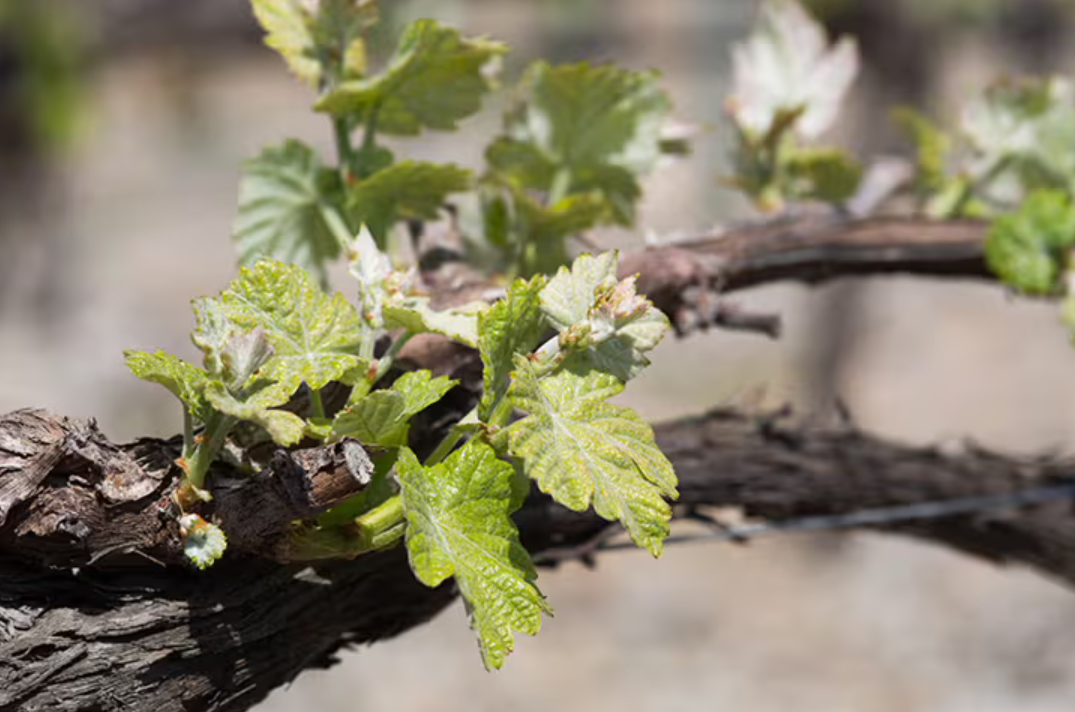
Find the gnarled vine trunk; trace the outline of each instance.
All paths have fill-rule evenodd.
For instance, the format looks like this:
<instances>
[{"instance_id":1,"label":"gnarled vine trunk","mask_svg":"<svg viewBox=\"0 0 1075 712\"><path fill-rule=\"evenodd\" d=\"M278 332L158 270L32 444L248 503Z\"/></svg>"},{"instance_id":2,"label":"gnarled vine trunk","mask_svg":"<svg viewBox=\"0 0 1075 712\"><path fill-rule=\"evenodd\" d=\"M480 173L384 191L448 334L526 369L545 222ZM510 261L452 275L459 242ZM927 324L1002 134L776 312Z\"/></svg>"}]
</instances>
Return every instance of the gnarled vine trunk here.
<instances>
[{"instance_id":1,"label":"gnarled vine trunk","mask_svg":"<svg viewBox=\"0 0 1075 712\"><path fill-rule=\"evenodd\" d=\"M402 547L345 561L300 564L284 562L271 544L291 519L317 513L354 490L354 475L330 446L275 459L252 488L222 464L209 473L221 517L235 516L230 554L205 573L184 564L175 518L167 506L177 475L175 442L147 439L121 446L109 442L93 425L26 409L0 418L0 710L245 710L305 669L328 666L342 647L376 642L422 624L455 600L452 584L428 590L413 578ZM1009 495L1034 487L1072 487L1070 464L1019 461L972 449L956 456L884 442L847 427L823 428L718 411L657 427L658 442L673 462L681 480L680 515L708 506L739 507L750 517L772 522L971 497ZM839 275L905 272L984 279L981 225L900 219L848 221L826 216L750 226L721 237L624 257L624 271L641 271L640 284L684 331L712 324L771 331L774 318L745 315L724 306L718 292L788 278L814 282ZM895 524L861 520L860 525L924 539L1000 563L1023 564L1065 583L1075 583L1075 524L1069 499ZM606 539L608 523L594 515L569 512L535 491L516 516L524 544L543 564L592 556ZM467 367L467 356L431 348L414 359L453 359L453 367Z\"/></svg>"}]
</instances>

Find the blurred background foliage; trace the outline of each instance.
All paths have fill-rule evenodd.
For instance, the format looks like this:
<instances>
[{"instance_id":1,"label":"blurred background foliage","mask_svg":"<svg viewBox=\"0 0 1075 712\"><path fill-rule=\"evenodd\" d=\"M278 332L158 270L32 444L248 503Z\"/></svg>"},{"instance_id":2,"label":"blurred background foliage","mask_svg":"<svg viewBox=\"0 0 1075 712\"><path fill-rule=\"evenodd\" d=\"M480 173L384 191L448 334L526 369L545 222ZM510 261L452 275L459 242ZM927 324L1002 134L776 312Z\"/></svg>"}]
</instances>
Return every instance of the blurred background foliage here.
<instances>
[{"instance_id":1,"label":"blurred background foliage","mask_svg":"<svg viewBox=\"0 0 1075 712\"><path fill-rule=\"evenodd\" d=\"M308 673L264 704L263 710L654 710L738 709L765 712L794 708L830 712L1068 712L1075 697L1075 597L1045 581L899 542L870 537L813 537L669 551L660 563L627 555L607 557L595 574L570 565L542 580L558 611L539 641L523 641L506 670L494 677L481 672L459 609L403 639L351 656L329 673ZM295 135L329 151L332 142L323 118L308 111L312 99L266 48L243 0L0 0L0 411L31 405L98 421L116 439L173 434L180 424L168 398L127 374L121 349L159 347L191 357L189 298L220 290L236 271L230 236L240 162L267 144ZM1052 308L1011 300L995 287L892 279L834 284L817 290L781 284L735 297L748 309L783 313L787 331L778 344L723 332L663 345L632 399L652 419L674 417L722 404L793 404L824 414L839 397L864 429L901 440L932 443L965 435L1006 450L1070 452L1075 444L1075 363ZM662 71L679 118L704 127L692 158L666 166L648 181L638 229L594 235L599 246L639 247L647 234L670 240L748 215L747 202L721 187L729 141L722 108L729 80L731 43L745 36L757 4L743 0L382 0L385 21L371 43L375 59L384 57L403 23L425 15L507 41L516 49L506 68L512 78L532 59L609 61ZM832 140L864 157L885 153L909 156L912 149L888 119L893 105L910 103L943 122L953 120L963 102L1000 74L1068 72L1075 66L1075 1L1052 0L811 0L833 33L858 35L865 68ZM400 145L399 155L478 166L482 147L500 124L495 107L452 133ZM423 665L423 680L413 681L403 660Z\"/></svg>"}]
</instances>

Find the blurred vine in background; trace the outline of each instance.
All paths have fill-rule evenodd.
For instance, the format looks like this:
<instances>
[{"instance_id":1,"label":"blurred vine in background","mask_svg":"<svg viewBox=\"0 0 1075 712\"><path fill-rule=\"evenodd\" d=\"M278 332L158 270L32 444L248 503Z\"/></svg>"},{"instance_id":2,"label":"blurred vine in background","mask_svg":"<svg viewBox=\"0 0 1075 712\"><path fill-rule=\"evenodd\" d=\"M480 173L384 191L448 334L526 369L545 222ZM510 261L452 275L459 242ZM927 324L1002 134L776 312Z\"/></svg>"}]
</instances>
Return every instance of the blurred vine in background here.
<instances>
[{"instance_id":1,"label":"blurred vine in background","mask_svg":"<svg viewBox=\"0 0 1075 712\"><path fill-rule=\"evenodd\" d=\"M32 147L47 149L61 145L72 138L78 126L83 89L80 69L83 43L68 5L64 3L30 2L0 2L0 141L6 152L13 142L28 142Z\"/></svg>"}]
</instances>

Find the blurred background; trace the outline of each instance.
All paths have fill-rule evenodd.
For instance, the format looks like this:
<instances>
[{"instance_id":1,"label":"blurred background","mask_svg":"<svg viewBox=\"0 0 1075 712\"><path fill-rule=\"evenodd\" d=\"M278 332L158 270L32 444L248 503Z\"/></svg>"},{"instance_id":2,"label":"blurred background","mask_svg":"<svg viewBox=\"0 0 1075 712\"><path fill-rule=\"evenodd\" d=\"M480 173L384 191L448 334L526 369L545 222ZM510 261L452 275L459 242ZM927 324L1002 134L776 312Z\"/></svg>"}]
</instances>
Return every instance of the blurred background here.
<instances>
[{"instance_id":1,"label":"blurred background","mask_svg":"<svg viewBox=\"0 0 1075 712\"><path fill-rule=\"evenodd\" d=\"M259 712L617 710L621 712L696 710L867 712L1067 712L1075 706L1075 594L1027 572L1003 570L904 540L827 535L673 548L657 563L640 553L609 553L592 573L572 564L542 575L542 587L557 611L537 640L524 639L502 673L485 674L461 606L397 640L350 653L331 671L306 673L258 707ZM0 0L0 412L31 405L76 417L94 417L115 440L174 433L181 417L166 392L130 377L120 355L124 348L167 349L191 358L189 298L221 290L236 270L229 238L240 162L267 144L293 135L328 149L329 123L307 110L312 98L261 41L244 0ZM747 309L782 311L788 333L778 342L718 332L663 345L628 399L654 421L725 404L794 403L801 412L828 414L838 398L868 431L909 443L956 443L964 437L1010 453L1070 452L1075 444L1075 359L1053 308L1013 300L994 286L893 278L809 288L779 285L735 296ZM406 20L426 15L510 42L509 77L533 58L606 60L662 71L680 118L705 126L692 159L663 168L651 178L637 231L597 236L604 245L640 246L645 234L693 233L749 214L745 202L720 187L728 136L722 117L731 43L745 35L758 9L750 0L384 0L383 51ZM909 152L886 118L889 107L904 102L951 121L962 102L999 74L1067 71L1075 65L1075 3L1062 0L818 0L813 5L833 31L858 35L865 66L834 139L863 156ZM402 145L398 153L479 167L482 143L499 124L492 110L454 135L434 135Z\"/></svg>"}]
</instances>

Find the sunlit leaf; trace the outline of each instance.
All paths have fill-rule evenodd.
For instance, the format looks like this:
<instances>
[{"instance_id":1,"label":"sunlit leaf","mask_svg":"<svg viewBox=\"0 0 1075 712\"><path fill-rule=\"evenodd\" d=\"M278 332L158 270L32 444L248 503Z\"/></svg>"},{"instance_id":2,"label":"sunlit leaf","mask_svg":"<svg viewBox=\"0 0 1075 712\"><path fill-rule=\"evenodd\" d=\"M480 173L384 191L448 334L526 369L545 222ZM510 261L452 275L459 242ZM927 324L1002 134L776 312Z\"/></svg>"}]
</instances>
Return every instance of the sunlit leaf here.
<instances>
[{"instance_id":1,"label":"sunlit leaf","mask_svg":"<svg viewBox=\"0 0 1075 712\"><path fill-rule=\"evenodd\" d=\"M499 669L514 646L514 632L534 635L540 630L542 614L552 612L534 583L537 577L529 556L519 541L518 531L510 516L517 503L513 489L514 471L510 464L497 459L491 447L473 439L435 467L422 467L410 450L402 449L397 469L407 519L406 542L412 568L420 581L433 588L453 576L466 604L486 668Z\"/></svg>"},{"instance_id":2,"label":"sunlit leaf","mask_svg":"<svg viewBox=\"0 0 1075 712\"><path fill-rule=\"evenodd\" d=\"M337 415L333 425L333 432L338 436L352 437L365 444L386 447L400 447L406 445L409 431L409 422L412 417L442 398L458 382L444 377L433 378L428 370L408 372L398 379L390 389L374 391L366 395Z\"/></svg>"},{"instance_id":3,"label":"sunlit leaf","mask_svg":"<svg viewBox=\"0 0 1075 712\"><path fill-rule=\"evenodd\" d=\"M658 557L668 532L672 509L664 498L677 498L676 478L671 464L656 446L652 429L633 410L604 402L622 391L623 383L613 376L592 370L581 374L568 369L540 379L532 363L519 358L510 393L511 403L529 415L508 428L510 455L521 462L524 470L544 492L572 510L583 511L591 505L605 519L622 522L636 543Z\"/></svg>"},{"instance_id":4,"label":"sunlit leaf","mask_svg":"<svg viewBox=\"0 0 1075 712\"><path fill-rule=\"evenodd\" d=\"M160 384L183 402L192 416L203 421L208 413L203 391L210 378L206 371L163 351L152 353L141 351L125 351L126 364L136 377Z\"/></svg>"},{"instance_id":5,"label":"sunlit leaf","mask_svg":"<svg viewBox=\"0 0 1075 712\"><path fill-rule=\"evenodd\" d=\"M400 299L386 306L384 310L386 323L389 328L404 328L413 333L437 333L463 344L476 348L478 344L478 318L489 306L483 302L470 304L451 309L437 310L431 308L427 297L414 296Z\"/></svg>"},{"instance_id":6,"label":"sunlit leaf","mask_svg":"<svg viewBox=\"0 0 1075 712\"><path fill-rule=\"evenodd\" d=\"M305 422L296 414L276 408L287 402L296 390L298 383L291 381L274 382L266 380L256 382L239 394L232 393L221 383L217 381L210 382L205 390L206 398L215 410L238 419L256 424L265 430L279 446L289 446L298 443L303 437L305 430Z\"/></svg>"},{"instance_id":7,"label":"sunlit leaf","mask_svg":"<svg viewBox=\"0 0 1075 712\"><path fill-rule=\"evenodd\" d=\"M252 267L242 268L240 275L219 298L224 316L245 329L263 328L275 351L273 358L262 368L261 376L270 380L287 381L298 379L317 390L331 381L340 379L347 371L361 365L358 355L362 332L359 313L341 294L330 296L318 288L307 273L298 266L263 260Z\"/></svg>"}]
</instances>

